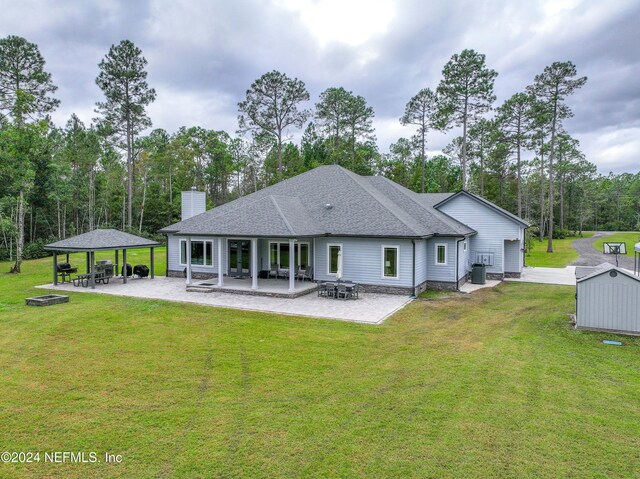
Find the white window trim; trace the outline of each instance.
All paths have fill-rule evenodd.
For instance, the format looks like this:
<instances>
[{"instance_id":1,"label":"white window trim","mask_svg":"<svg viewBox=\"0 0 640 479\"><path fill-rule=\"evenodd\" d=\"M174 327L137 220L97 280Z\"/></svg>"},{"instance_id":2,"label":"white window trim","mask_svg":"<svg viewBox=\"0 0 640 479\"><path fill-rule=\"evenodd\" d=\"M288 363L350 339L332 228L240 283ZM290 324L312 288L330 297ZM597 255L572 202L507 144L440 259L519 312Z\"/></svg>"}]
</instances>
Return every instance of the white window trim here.
<instances>
[{"instance_id":1,"label":"white window trim","mask_svg":"<svg viewBox=\"0 0 640 479\"><path fill-rule=\"evenodd\" d=\"M330 272L331 260L330 255L330 251L332 246L336 246L339 247L341 252L342 252L343 258L343 268L344 266L344 255L343 244L341 243L327 243L327 275L330 276L336 276L337 272L334 273Z\"/></svg>"},{"instance_id":2,"label":"white window trim","mask_svg":"<svg viewBox=\"0 0 640 479\"><path fill-rule=\"evenodd\" d=\"M400 263L400 245L386 245L382 244L381 247L381 279L390 279L395 280L399 279ZM385 275L385 249L396 249L396 276L389 276Z\"/></svg>"},{"instance_id":3,"label":"white window trim","mask_svg":"<svg viewBox=\"0 0 640 479\"><path fill-rule=\"evenodd\" d=\"M297 266L301 266L300 255L300 244L307 245L307 265L311 265L310 261L311 257L311 246L310 242L305 241L301 242L296 241L294 244L294 253L297 260ZM277 264L287 269L290 265L281 265L280 260L280 244L289 244L289 241L268 241L269 249L269 266L271 266L271 246L274 244L278 245L276 249L277 255Z\"/></svg>"},{"instance_id":4,"label":"white window trim","mask_svg":"<svg viewBox=\"0 0 640 479\"><path fill-rule=\"evenodd\" d=\"M434 264L438 266L447 266L448 249L448 245L445 243L436 243L435 246L434 253L435 255L434 260ZM445 247L444 248L444 257L445 261L442 263L438 262L438 248L441 246Z\"/></svg>"},{"instance_id":5,"label":"white window trim","mask_svg":"<svg viewBox=\"0 0 640 479\"><path fill-rule=\"evenodd\" d=\"M214 250L214 240L193 240L192 238L191 243L198 242L207 243L211 243L211 265L206 265L206 244L204 250L205 259L204 264L200 265L192 264L191 267L213 268L215 267L214 260L215 255ZM180 266L187 266L186 262L182 263L182 257L181 253L182 249L182 243L185 243L185 249L186 247L187 239L179 239L179 245L178 258Z\"/></svg>"}]
</instances>

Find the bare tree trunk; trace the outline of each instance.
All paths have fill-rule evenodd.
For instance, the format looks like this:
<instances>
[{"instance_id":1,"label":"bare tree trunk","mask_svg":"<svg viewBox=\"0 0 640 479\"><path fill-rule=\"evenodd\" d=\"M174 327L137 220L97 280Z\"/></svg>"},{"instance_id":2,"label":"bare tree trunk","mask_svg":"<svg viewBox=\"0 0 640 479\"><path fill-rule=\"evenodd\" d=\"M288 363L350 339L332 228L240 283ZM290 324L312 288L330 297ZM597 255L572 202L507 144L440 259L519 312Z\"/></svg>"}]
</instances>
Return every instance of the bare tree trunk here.
<instances>
[{"instance_id":1,"label":"bare tree trunk","mask_svg":"<svg viewBox=\"0 0 640 479\"><path fill-rule=\"evenodd\" d=\"M540 199L539 197L540 204L539 211L540 209L539 222L539 241L542 243L544 234L544 226L545 192L545 186L544 163L544 155L541 148L540 163Z\"/></svg>"},{"instance_id":2,"label":"bare tree trunk","mask_svg":"<svg viewBox=\"0 0 640 479\"><path fill-rule=\"evenodd\" d=\"M24 208L24 190L20 188L19 196L17 214L17 222L18 236L16 246L16 253L15 262L10 271L12 273L21 273L21 266L24 244L25 211Z\"/></svg>"},{"instance_id":3,"label":"bare tree trunk","mask_svg":"<svg viewBox=\"0 0 640 479\"><path fill-rule=\"evenodd\" d=\"M129 114L127 114L127 134L126 132L127 139L127 226L130 230L132 226L132 208L133 186L133 167L132 136L131 123L129 118Z\"/></svg>"},{"instance_id":4,"label":"bare tree trunk","mask_svg":"<svg viewBox=\"0 0 640 479\"><path fill-rule=\"evenodd\" d=\"M517 206L518 216L522 219L522 185L521 162L521 149L519 128L518 126L517 152Z\"/></svg>"},{"instance_id":5,"label":"bare tree trunk","mask_svg":"<svg viewBox=\"0 0 640 479\"><path fill-rule=\"evenodd\" d=\"M560 175L559 188L559 226L561 230L564 229L564 175Z\"/></svg>"},{"instance_id":6,"label":"bare tree trunk","mask_svg":"<svg viewBox=\"0 0 640 479\"><path fill-rule=\"evenodd\" d=\"M143 219L144 215L144 211L146 199L147 181L147 173L145 168L145 172L143 178L143 190L142 201L140 211L139 232L140 233L142 233Z\"/></svg>"},{"instance_id":7,"label":"bare tree trunk","mask_svg":"<svg viewBox=\"0 0 640 479\"><path fill-rule=\"evenodd\" d=\"M557 106L554 104L554 108L551 133L551 136L549 162L549 217L548 236L547 253L553 253L553 238L554 204L554 164L553 164L555 152L556 123L557 113Z\"/></svg>"}]
</instances>

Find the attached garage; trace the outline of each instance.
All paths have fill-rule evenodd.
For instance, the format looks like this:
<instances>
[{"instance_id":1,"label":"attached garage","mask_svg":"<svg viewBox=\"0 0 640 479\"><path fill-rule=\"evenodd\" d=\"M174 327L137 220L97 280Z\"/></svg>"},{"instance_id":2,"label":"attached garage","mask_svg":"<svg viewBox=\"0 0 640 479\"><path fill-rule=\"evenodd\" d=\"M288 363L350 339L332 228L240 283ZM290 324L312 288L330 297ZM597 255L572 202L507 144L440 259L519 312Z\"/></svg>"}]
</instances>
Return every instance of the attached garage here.
<instances>
[{"instance_id":1,"label":"attached garage","mask_svg":"<svg viewBox=\"0 0 640 479\"><path fill-rule=\"evenodd\" d=\"M640 278L625 270L606 263L586 271L582 269L576 271L577 281L576 306L576 328L609 331L631 334L640 334Z\"/></svg>"}]
</instances>

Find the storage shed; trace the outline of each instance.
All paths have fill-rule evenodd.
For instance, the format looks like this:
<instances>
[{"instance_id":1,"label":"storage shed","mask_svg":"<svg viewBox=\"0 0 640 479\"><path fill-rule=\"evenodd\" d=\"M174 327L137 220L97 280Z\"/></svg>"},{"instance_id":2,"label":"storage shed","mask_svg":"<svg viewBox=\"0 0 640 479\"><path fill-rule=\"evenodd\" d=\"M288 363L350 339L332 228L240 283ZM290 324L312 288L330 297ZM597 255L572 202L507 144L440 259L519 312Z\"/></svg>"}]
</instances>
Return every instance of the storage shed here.
<instances>
[{"instance_id":1,"label":"storage shed","mask_svg":"<svg viewBox=\"0 0 640 479\"><path fill-rule=\"evenodd\" d=\"M604 263L589 270L582 268L576 270L577 283L576 302L576 328L609 331L631 334L640 334L640 278L628 271L608 263Z\"/></svg>"}]
</instances>

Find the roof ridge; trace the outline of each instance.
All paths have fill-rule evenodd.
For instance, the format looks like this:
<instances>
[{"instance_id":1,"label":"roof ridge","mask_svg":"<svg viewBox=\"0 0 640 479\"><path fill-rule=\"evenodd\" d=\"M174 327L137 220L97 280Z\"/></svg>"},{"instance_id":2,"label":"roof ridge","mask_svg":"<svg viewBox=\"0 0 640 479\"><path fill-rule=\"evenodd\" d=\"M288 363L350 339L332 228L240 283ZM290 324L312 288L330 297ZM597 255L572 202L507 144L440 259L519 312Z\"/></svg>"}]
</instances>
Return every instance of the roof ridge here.
<instances>
[{"instance_id":1,"label":"roof ridge","mask_svg":"<svg viewBox=\"0 0 640 479\"><path fill-rule=\"evenodd\" d=\"M416 199L413 195L419 195L419 193L413 191L385 177L379 176L384 179L386 183L392 185L398 192L418 206L427 213L431 215L434 219L440 223L444 223L447 226L451 227L452 223L456 223L472 230L475 231L474 229L447 214L433 207L427 207ZM446 217L446 220L433 213L435 212Z\"/></svg>"},{"instance_id":2,"label":"roof ridge","mask_svg":"<svg viewBox=\"0 0 640 479\"><path fill-rule=\"evenodd\" d=\"M269 197L274 205L276 209L276 210L291 233L293 235L295 235L295 232L292 227L288 220L285 216L277 202L277 201L274 195L269 195Z\"/></svg>"},{"instance_id":3,"label":"roof ridge","mask_svg":"<svg viewBox=\"0 0 640 479\"><path fill-rule=\"evenodd\" d=\"M370 191L370 188L373 188L381 194L384 195L383 193L368 182L359 181L366 178L346 169L342 168L341 170L353 181L365 191L371 197L388 211L397 219L414 233L419 236L423 236L417 230L404 219L402 218L379 198ZM400 208L403 212L405 216L409 217L413 222L417 222L413 217ZM393 202L385 196L385 199L396 206Z\"/></svg>"}]
</instances>

